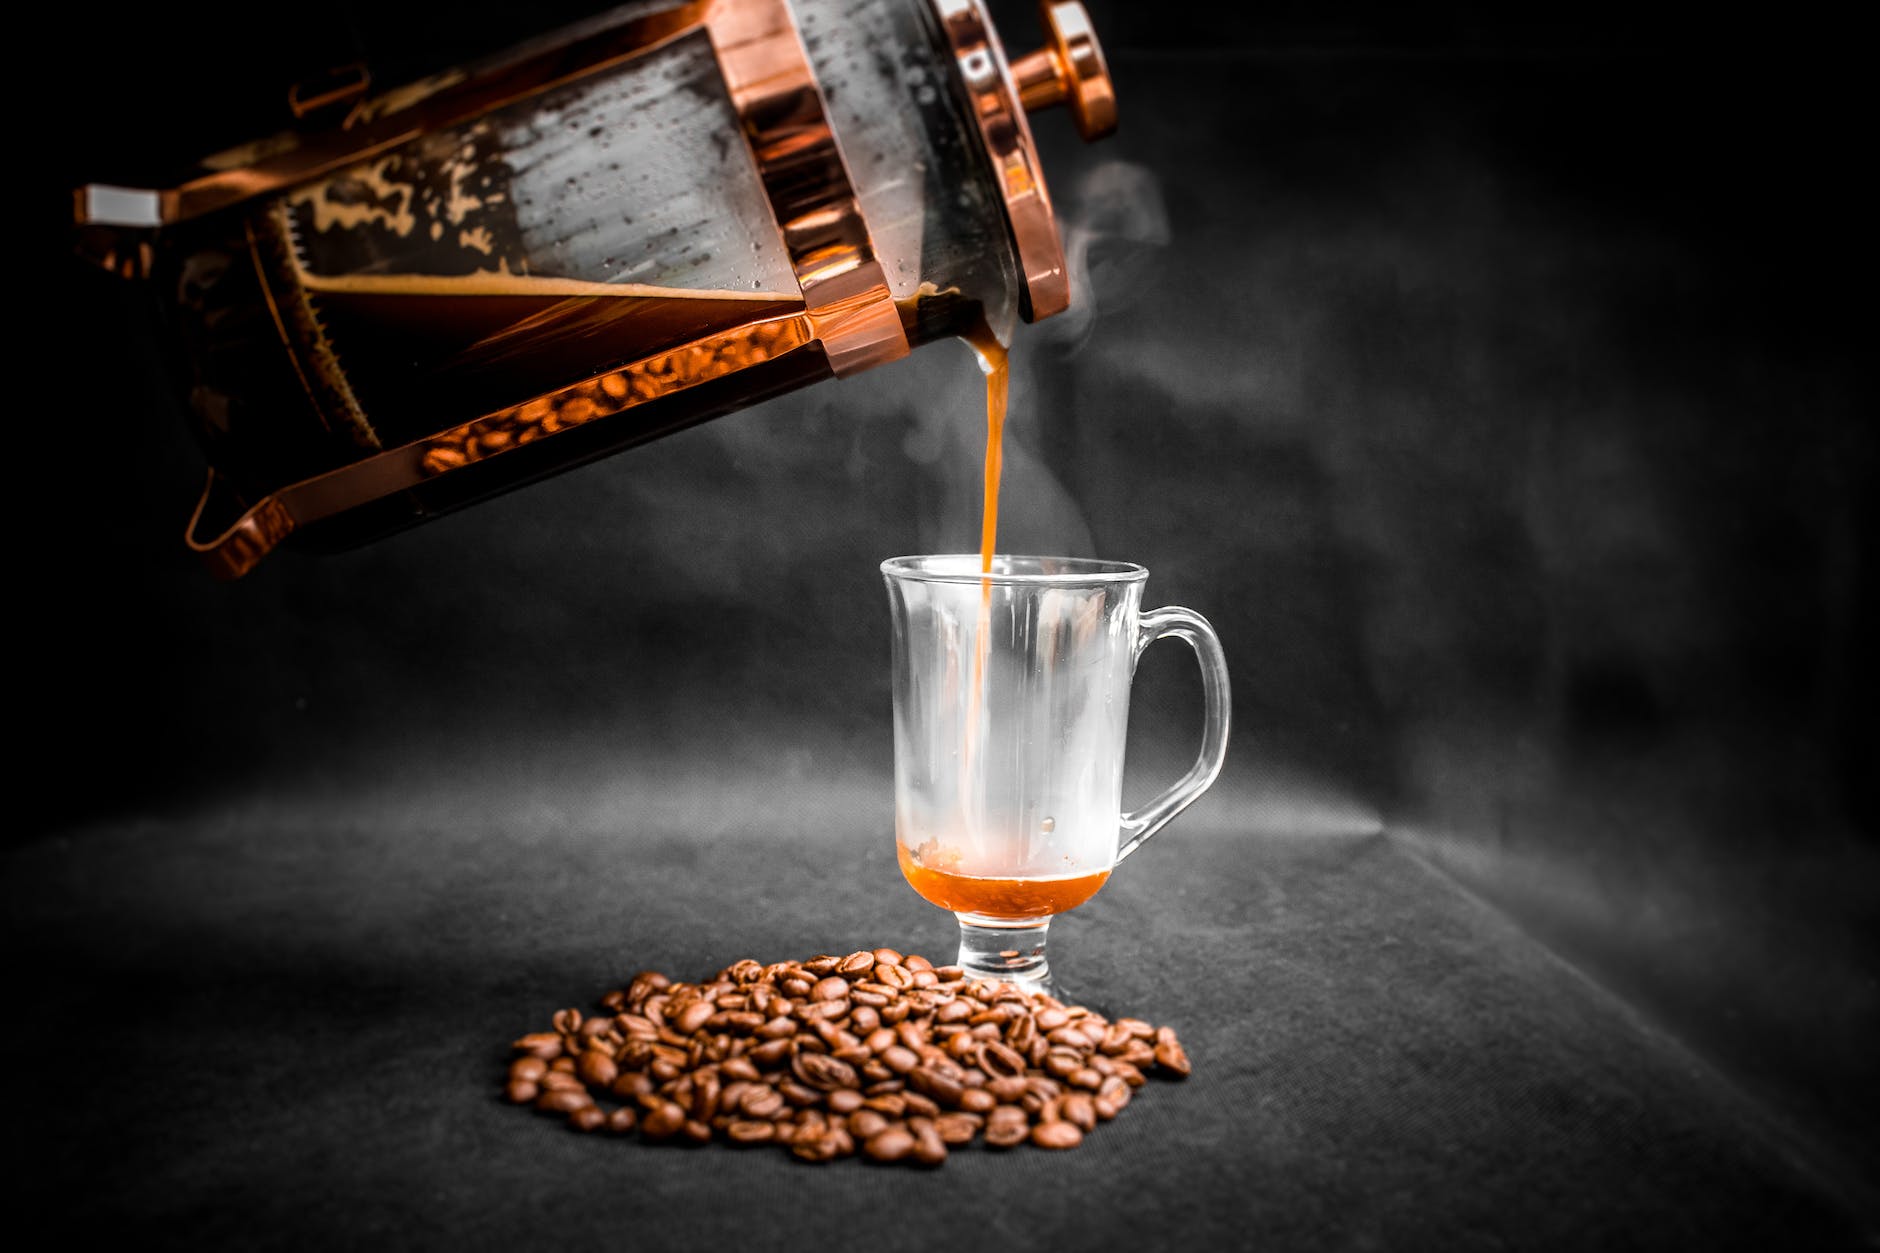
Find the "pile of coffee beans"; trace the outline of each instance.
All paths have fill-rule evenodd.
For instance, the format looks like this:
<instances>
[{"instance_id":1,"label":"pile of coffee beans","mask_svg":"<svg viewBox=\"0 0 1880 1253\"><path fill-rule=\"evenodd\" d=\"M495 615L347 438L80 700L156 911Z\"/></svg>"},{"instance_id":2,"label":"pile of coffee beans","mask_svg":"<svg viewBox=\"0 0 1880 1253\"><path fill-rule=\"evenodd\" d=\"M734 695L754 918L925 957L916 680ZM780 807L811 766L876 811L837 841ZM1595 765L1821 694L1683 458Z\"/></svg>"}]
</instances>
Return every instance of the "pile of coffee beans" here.
<instances>
[{"instance_id":1,"label":"pile of coffee beans","mask_svg":"<svg viewBox=\"0 0 1880 1253\"><path fill-rule=\"evenodd\" d=\"M683 1144L774 1145L811 1163L860 1154L873 1161L938 1166L958 1146L1070 1148L1122 1110L1151 1074L1185 1078L1191 1066L1173 1030L1126 1016L1117 1020L1006 984L968 978L958 967L935 967L926 958L882 948L766 965L745 958L700 983L677 982L650 970L602 998L600 1015L565 1009L554 1015L551 1029L516 1039L505 1091L508 1101L565 1118L570 1127Z\"/></svg>"}]
</instances>

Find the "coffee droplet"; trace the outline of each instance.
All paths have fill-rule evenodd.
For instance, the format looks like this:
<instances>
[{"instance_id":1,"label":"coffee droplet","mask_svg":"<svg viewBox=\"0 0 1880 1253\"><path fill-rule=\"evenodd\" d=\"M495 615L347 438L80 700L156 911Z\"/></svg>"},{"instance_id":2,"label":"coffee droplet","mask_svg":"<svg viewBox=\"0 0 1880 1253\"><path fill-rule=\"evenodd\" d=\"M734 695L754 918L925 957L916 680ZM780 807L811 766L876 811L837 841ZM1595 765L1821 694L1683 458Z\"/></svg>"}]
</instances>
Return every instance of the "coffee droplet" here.
<instances>
[{"instance_id":1,"label":"coffee droplet","mask_svg":"<svg viewBox=\"0 0 1880 1253\"><path fill-rule=\"evenodd\" d=\"M1040 825L1042 831L1048 833L1055 831L1055 819L1050 816L1046 816L1042 821Z\"/></svg>"}]
</instances>

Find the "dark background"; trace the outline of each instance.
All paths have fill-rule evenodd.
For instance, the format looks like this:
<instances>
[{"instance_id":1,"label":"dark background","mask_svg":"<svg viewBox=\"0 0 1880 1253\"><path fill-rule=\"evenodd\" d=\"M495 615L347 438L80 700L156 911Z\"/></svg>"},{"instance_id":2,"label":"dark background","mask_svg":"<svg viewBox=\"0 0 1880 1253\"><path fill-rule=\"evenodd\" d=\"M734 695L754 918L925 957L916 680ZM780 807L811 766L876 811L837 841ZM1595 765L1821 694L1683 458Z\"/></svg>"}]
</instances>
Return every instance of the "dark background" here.
<instances>
[{"instance_id":1,"label":"dark background","mask_svg":"<svg viewBox=\"0 0 1880 1253\"><path fill-rule=\"evenodd\" d=\"M1871 202L1855 192L1871 153L1851 31L1806 5L1733 18L1667 6L1091 5L1120 97L1120 133L1085 147L1062 114L1033 119L1079 281L1072 312L1017 333L1002 548L1130 558L1151 568L1148 602L1189 604L1215 621L1235 675L1235 736L1227 772L1142 858L1175 860L1239 841L1378 838L1507 924L1496 936L1564 963L1701 1076L1762 1112L1764 1133L1843 1204L1874 1213L1876 823L1874 730L1875 444L1868 391ZM936 344L891 367L790 395L338 557L280 553L240 584L213 583L180 543L202 471L132 291L64 256L66 188L142 177L283 124L286 84L360 54L388 86L584 14L582 5L423 7L403 2L306 12L230 6L50 14L63 87L33 118L31 275L15 452L16 809L5 866L15 957L44 976L35 1013L85 1000L65 986L124 973L87 946L48 949L48 936L98 933L145 880L187 902L198 883L237 934L274 899L255 884L380 866L427 901L464 885L423 849L546 849L512 899L483 882L483 909L553 910L571 875L627 884L702 873L718 840L745 841L780 869L730 879L722 909L804 919L802 947L819 950L813 866L886 845L892 812L883 557L976 546L981 385L964 348ZM1194 752L1198 686L1178 649L1144 659L1131 731L1132 800L1143 799ZM664 919L644 963L696 978L718 915ZM995 2L1009 47L1032 46L1031 6ZM566 952L613 942L604 916L571 920ZM945 922L914 900L902 919L945 950ZM521 964L513 994L554 966L546 952ZM265 869L215 887L223 858ZM1139 963L1180 968L1149 939Z\"/></svg>"}]
</instances>

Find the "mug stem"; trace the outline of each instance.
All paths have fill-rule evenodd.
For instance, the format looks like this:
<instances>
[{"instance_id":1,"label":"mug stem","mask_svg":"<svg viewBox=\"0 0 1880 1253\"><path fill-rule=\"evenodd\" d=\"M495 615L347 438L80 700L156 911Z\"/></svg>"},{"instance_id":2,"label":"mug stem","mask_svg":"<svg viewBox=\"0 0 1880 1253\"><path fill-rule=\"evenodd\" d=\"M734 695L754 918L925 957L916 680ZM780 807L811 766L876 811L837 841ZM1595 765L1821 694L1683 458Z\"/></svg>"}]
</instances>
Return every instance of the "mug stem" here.
<instances>
[{"instance_id":1,"label":"mug stem","mask_svg":"<svg viewBox=\"0 0 1880 1253\"><path fill-rule=\"evenodd\" d=\"M969 978L1012 983L1024 991L1051 995L1053 984L1046 951L1049 918L1017 925L986 926L969 920L969 915L958 915L961 935L958 963Z\"/></svg>"}]
</instances>

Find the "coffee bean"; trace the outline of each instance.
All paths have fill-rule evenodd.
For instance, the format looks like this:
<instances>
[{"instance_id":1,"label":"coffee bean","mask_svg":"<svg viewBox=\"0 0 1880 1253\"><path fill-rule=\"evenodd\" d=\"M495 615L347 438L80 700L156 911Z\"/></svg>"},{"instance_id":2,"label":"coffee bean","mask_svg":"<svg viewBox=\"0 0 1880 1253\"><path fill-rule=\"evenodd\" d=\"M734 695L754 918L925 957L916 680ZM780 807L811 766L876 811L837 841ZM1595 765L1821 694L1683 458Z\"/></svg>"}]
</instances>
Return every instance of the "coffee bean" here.
<instances>
[{"instance_id":1,"label":"coffee bean","mask_svg":"<svg viewBox=\"0 0 1880 1253\"><path fill-rule=\"evenodd\" d=\"M996 1076L989 1078L985 1085L986 1090L1001 1104L1015 1104L1026 1090L1027 1080L1023 1074Z\"/></svg>"},{"instance_id":2,"label":"coffee bean","mask_svg":"<svg viewBox=\"0 0 1880 1253\"><path fill-rule=\"evenodd\" d=\"M798 1079L810 1087L826 1091L838 1088L859 1088L859 1080L853 1067L837 1058L823 1054L800 1052L792 1063L792 1071Z\"/></svg>"},{"instance_id":3,"label":"coffee bean","mask_svg":"<svg viewBox=\"0 0 1880 1253\"><path fill-rule=\"evenodd\" d=\"M866 1107L879 1111L893 1118L903 1117L906 1108L905 1097L898 1093L886 1093L868 1097L865 1103Z\"/></svg>"},{"instance_id":4,"label":"coffee bean","mask_svg":"<svg viewBox=\"0 0 1880 1253\"><path fill-rule=\"evenodd\" d=\"M820 1134L807 1137L799 1136L792 1146L792 1154L803 1160L820 1163L833 1160L840 1155L842 1142L834 1132L825 1132Z\"/></svg>"},{"instance_id":5,"label":"coffee bean","mask_svg":"<svg viewBox=\"0 0 1880 1253\"><path fill-rule=\"evenodd\" d=\"M539 1057L531 1056L518 1057L511 1065L509 1071L510 1080L534 1083L538 1082L548 1070L547 1063Z\"/></svg>"},{"instance_id":6,"label":"coffee bean","mask_svg":"<svg viewBox=\"0 0 1880 1253\"><path fill-rule=\"evenodd\" d=\"M970 1087L963 1090L957 1106L963 1111L982 1114L988 1112L998 1104L998 1099L989 1089L982 1087Z\"/></svg>"},{"instance_id":7,"label":"coffee bean","mask_svg":"<svg viewBox=\"0 0 1880 1253\"><path fill-rule=\"evenodd\" d=\"M978 1052L979 1067L995 1080L999 1078L1023 1075L1026 1069L1026 1059L1012 1048L1001 1042L991 1041L983 1043Z\"/></svg>"},{"instance_id":8,"label":"coffee bean","mask_svg":"<svg viewBox=\"0 0 1880 1253\"><path fill-rule=\"evenodd\" d=\"M746 1090L740 1100L741 1111L750 1119L771 1119L783 1112L787 1103L781 1093L771 1087L755 1086Z\"/></svg>"},{"instance_id":9,"label":"coffee bean","mask_svg":"<svg viewBox=\"0 0 1880 1253\"><path fill-rule=\"evenodd\" d=\"M781 1079L776 1088L790 1105L802 1108L820 1104L821 1096L820 1090L786 1079Z\"/></svg>"},{"instance_id":10,"label":"coffee bean","mask_svg":"<svg viewBox=\"0 0 1880 1253\"><path fill-rule=\"evenodd\" d=\"M1154 1056L1158 1066L1173 1073L1179 1077L1186 1078L1191 1072L1191 1064L1181 1044L1169 1028L1163 1027L1158 1032L1158 1041L1154 1047Z\"/></svg>"},{"instance_id":11,"label":"coffee bean","mask_svg":"<svg viewBox=\"0 0 1880 1253\"><path fill-rule=\"evenodd\" d=\"M895 1124L888 1116L878 1110L865 1108L852 1112L846 1123L852 1135L859 1140L866 1140Z\"/></svg>"},{"instance_id":12,"label":"coffee bean","mask_svg":"<svg viewBox=\"0 0 1880 1253\"><path fill-rule=\"evenodd\" d=\"M837 967L837 973L853 980L858 980L870 973L876 964L875 954L871 951L857 951L845 957Z\"/></svg>"},{"instance_id":13,"label":"coffee bean","mask_svg":"<svg viewBox=\"0 0 1880 1253\"><path fill-rule=\"evenodd\" d=\"M725 1128L727 1137L736 1144L748 1145L765 1143L773 1141L777 1134L775 1125L767 1121L745 1120L732 1120Z\"/></svg>"},{"instance_id":14,"label":"coffee bean","mask_svg":"<svg viewBox=\"0 0 1880 1253\"><path fill-rule=\"evenodd\" d=\"M678 1133L687 1121L685 1110L674 1101L661 1101L641 1119L642 1133L650 1139L661 1139L668 1138Z\"/></svg>"},{"instance_id":15,"label":"coffee bean","mask_svg":"<svg viewBox=\"0 0 1880 1253\"><path fill-rule=\"evenodd\" d=\"M565 1089L557 1090L542 1090L535 1103L535 1108L546 1113L567 1114L576 1109L594 1104L584 1089L570 1090Z\"/></svg>"},{"instance_id":16,"label":"coffee bean","mask_svg":"<svg viewBox=\"0 0 1880 1253\"><path fill-rule=\"evenodd\" d=\"M866 1098L858 1089L840 1089L829 1092L825 1098L825 1103L832 1113L847 1114L861 1108Z\"/></svg>"},{"instance_id":17,"label":"coffee bean","mask_svg":"<svg viewBox=\"0 0 1880 1253\"><path fill-rule=\"evenodd\" d=\"M653 1091L655 1085L650 1076L640 1072L627 1072L618 1076L611 1088L614 1095L627 1099L632 1099L646 1093Z\"/></svg>"},{"instance_id":18,"label":"coffee bean","mask_svg":"<svg viewBox=\"0 0 1880 1253\"><path fill-rule=\"evenodd\" d=\"M943 1164L948 1156L948 1148L932 1120L927 1118L910 1119L909 1127L914 1133L915 1139L912 1157L917 1164L926 1167L937 1167Z\"/></svg>"},{"instance_id":19,"label":"coffee bean","mask_svg":"<svg viewBox=\"0 0 1880 1253\"><path fill-rule=\"evenodd\" d=\"M951 1146L967 1145L977 1136L980 1124L968 1115L957 1113L942 1113L935 1121L935 1127L943 1142Z\"/></svg>"},{"instance_id":20,"label":"coffee bean","mask_svg":"<svg viewBox=\"0 0 1880 1253\"><path fill-rule=\"evenodd\" d=\"M627 1106L622 1106L613 1110L607 1117L607 1129L614 1134L629 1134L638 1127L638 1115L634 1108Z\"/></svg>"},{"instance_id":21,"label":"coffee bean","mask_svg":"<svg viewBox=\"0 0 1880 1253\"><path fill-rule=\"evenodd\" d=\"M990 1148L1010 1148L1026 1141L1030 1135L1029 1121L1021 1113L1018 1119L995 1119L987 1123L983 1133L983 1139Z\"/></svg>"},{"instance_id":22,"label":"coffee bean","mask_svg":"<svg viewBox=\"0 0 1880 1253\"><path fill-rule=\"evenodd\" d=\"M1065 1078L1074 1071L1082 1068L1082 1059L1079 1054L1066 1050L1054 1049L1044 1058L1043 1069L1055 1078Z\"/></svg>"},{"instance_id":23,"label":"coffee bean","mask_svg":"<svg viewBox=\"0 0 1880 1253\"><path fill-rule=\"evenodd\" d=\"M694 1119L702 1121L710 1120L719 1110L721 1087L717 1074L703 1071L694 1081L690 1112Z\"/></svg>"},{"instance_id":24,"label":"coffee bean","mask_svg":"<svg viewBox=\"0 0 1880 1253\"><path fill-rule=\"evenodd\" d=\"M781 1038L768 1041L752 1049L747 1056L753 1064L763 1069L774 1070L786 1064L796 1049L794 1042L791 1038Z\"/></svg>"},{"instance_id":25,"label":"coffee bean","mask_svg":"<svg viewBox=\"0 0 1880 1253\"><path fill-rule=\"evenodd\" d=\"M653 993L670 985L670 978L659 971L644 971L635 975L630 984L627 997L629 1003L642 1003Z\"/></svg>"},{"instance_id":26,"label":"coffee bean","mask_svg":"<svg viewBox=\"0 0 1880 1253\"><path fill-rule=\"evenodd\" d=\"M1040 1123L1031 1129L1030 1138L1033 1144L1046 1149L1067 1149L1076 1147L1082 1142L1083 1132L1073 1123L1066 1121L1050 1121Z\"/></svg>"},{"instance_id":27,"label":"coffee bean","mask_svg":"<svg viewBox=\"0 0 1880 1253\"><path fill-rule=\"evenodd\" d=\"M799 1025L794 1018L786 1014L778 1014L757 1028L755 1034L760 1038L768 1042L772 1042L794 1036L799 1029Z\"/></svg>"},{"instance_id":28,"label":"coffee bean","mask_svg":"<svg viewBox=\"0 0 1880 1253\"><path fill-rule=\"evenodd\" d=\"M974 1011L969 1002L962 1000L954 1000L940 1006L935 1015L935 1022L940 1023L952 1023L962 1021L972 1016Z\"/></svg>"},{"instance_id":29,"label":"coffee bean","mask_svg":"<svg viewBox=\"0 0 1880 1253\"><path fill-rule=\"evenodd\" d=\"M932 1065L923 1065L909 1072L908 1078L910 1083L921 1092L948 1107L958 1106L964 1086L956 1079Z\"/></svg>"},{"instance_id":30,"label":"coffee bean","mask_svg":"<svg viewBox=\"0 0 1880 1253\"><path fill-rule=\"evenodd\" d=\"M544 1060L558 1058L563 1050L560 1034L551 1032L538 1032L526 1035L516 1040L511 1047Z\"/></svg>"},{"instance_id":31,"label":"coffee bean","mask_svg":"<svg viewBox=\"0 0 1880 1253\"><path fill-rule=\"evenodd\" d=\"M673 1025L679 1032L688 1035L699 1030L713 1016L714 1008L709 1002L699 1001L693 1003L682 1010Z\"/></svg>"},{"instance_id":32,"label":"coffee bean","mask_svg":"<svg viewBox=\"0 0 1880 1253\"><path fill-rule=\"evenodd\" d=\"M1076 1126L1082 1131L1087 1133L1094 1130L1097 1120L1093 1098L1086 1092L1073 1092L1063 1097L1060 1106L1060 1115L1064 1120Z\"/></svg>"},{"instance_id":33,"label":"coffee bean","mask_svg":"<svg viewBox=\"0 0 1880 1253\"><path fill-rule=\"evenodd\" d=\"M515 1104L528 1104L536 1100L540 1093L537 1083L526 1080L512 1078L508 1083L505 1090L506 1099Z\"/></svg>"},{"instance_id":34,"label":"coffee bean","mask_svg":"<svg viewBox=\"0 0 1880 1253\"><path fill-rule=\"evenodd\" d=\"M863 1151L870 1159L880 1162L895 1162L908 1155L915 1147L915 1137L902 1127L890 1125L868 1136L863 1146Z\"/></svg>"},{"instance_id":35,"label":"coffee bean","mask_svg":"<svg viewBox=\"0 0 1880 1253\"><path fill-rule=\"evenodd\" d=\"M577 1072L582 1082L593 1088L608 1088L618 1075L618 1067L612 1058L601 1052L590 1049L582 1053L577 1061Z\"/></svg>"}]
</instances>

